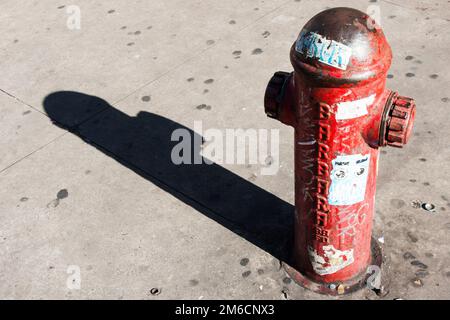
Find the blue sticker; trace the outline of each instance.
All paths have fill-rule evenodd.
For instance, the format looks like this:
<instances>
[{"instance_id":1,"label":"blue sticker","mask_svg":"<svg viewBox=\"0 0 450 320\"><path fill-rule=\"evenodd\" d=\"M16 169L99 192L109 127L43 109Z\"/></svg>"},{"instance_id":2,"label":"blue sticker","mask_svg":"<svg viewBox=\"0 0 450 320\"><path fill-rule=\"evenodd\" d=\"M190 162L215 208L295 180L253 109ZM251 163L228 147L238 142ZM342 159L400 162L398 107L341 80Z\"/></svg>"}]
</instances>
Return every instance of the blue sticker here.
<instances>
[{"instance_id":1,"label":"blue sticker","mask_svg":"<svg viewBox=\"0 0 450 320\"><path fill-rule=\"evenodd\" d=\"M333 40L326 39L325 37L313 32L302 31L296 43L296 51L307 56L308 57L317 59L321 62L339 69L346 70L352 54L352 48Z\"/></svg>"},{"instance_id":2,"label":"blue sticker","mask_svg":"<svg viewBox=\"0 0 450 320\"><path fill-rule=\"evenodd\" d=\"M332 179L328 197L329 204L334 205L352 205L364 200L370 161L370 154L366 155L356 154L358 155L349 155L337 156L332 162L331 181Z\"/></svg>"}]
</instances>

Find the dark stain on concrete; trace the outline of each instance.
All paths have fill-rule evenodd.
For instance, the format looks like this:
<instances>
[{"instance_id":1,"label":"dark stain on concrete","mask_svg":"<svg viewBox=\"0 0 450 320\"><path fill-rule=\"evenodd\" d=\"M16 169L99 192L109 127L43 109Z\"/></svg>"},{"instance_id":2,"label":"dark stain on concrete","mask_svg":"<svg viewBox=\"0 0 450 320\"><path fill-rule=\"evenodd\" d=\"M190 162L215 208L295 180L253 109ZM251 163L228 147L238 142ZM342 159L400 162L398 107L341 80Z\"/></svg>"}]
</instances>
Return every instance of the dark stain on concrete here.
<instances>
[{"instance_id":1,"label":"dark stain on concrete","mask_svg":"<svg viewBox=\"0 0 450 320\"><path fill-rule=\"evenodd\" d=\"M247 266L249 262L249 259L247 258L242 258L240 261L240 265L243 266Z\"/></svg>"},{"instance_id":2,"label":"dark stain on concrete","mask_svg":"<svg viewBox=\"0 0 450 320\"><path fill-rule=\"evenodd\" d=\"M216 42L213 40L207 40L206 43L208 45L212 45Z\"/></svg>"},{"instance_id":3,"label":"dark stain on concrete","mask_svg":"<svg viewBox=\"0 0 450 320\"><path fill-rule=\"evenodd\" d=\"M406 77L412 78L410 77L415 77L415 74L413 73L406 73Z\"/></svg>"},{"instance_id":4,"label":"dark stain on concrete","mask_svg":"<svg viewBox=\"0 0 450 320\"><path fill-rule=\"evenodd\" d=\"M57 195L57 199L60 200L64 199L68 197L68 193L67 189L60 189L62 190L58 191Z\"/></svg>"},{"instance_id":5,"label":"dark stain on concrete","mask_svg":"<svg viewBox=\"0 0 450 320\"><path fill-rule=\"evenodd\" d=\"M288 277L284 277L286 278L282 278L284 279L282 280L284 284L289 284L293 281Z\"/></svg>"},{"instance_id":6,"label":"dark stain on concrete","mask_svg":"<svg viewBox=\"0 0 450 320\"><path fill-rule=\"evenodd\" d=\"M409 252L405 252L403 255L403 258L406 260L414 259L416 258L413 254Z\"/></svg>"},{"instance_id":7,"label":"dark stain on concrete","mask_svg":"<svg viewBox=\"0 0 450 320\"><path fill-rule=\"evenodd\" d=\"M206 84L212 84L214 81L214 79L208 79L203 82Z\"/></svg>"},{"instance_id":8,"label":"dark stain on concrete","mask_svg":"<svg viewBox=\"0 0 450 320\"><path fill-rule=\"evenodd\" d=\"M31 113L31 111L29 110L26 111L22 113L22 115L26 115Z\"/></svg>"},{"instance_id":9,"label":"dark stain on concrete","mask_svg":"<svg viewBox=\"0 0 450 320\"><path fill-rule=\"evenodd\" d=\"M56 208L59 204L61 200L66 198L68 197L68 193L67 189L62 189L59 191L58 192L56 196L56 199L52 200L51 202L47 204L47 208L52 207Z\"/></svg>"},{"instance_id":10,"label":"dark stain on concrete","mask_svg":"<svg viewBox=\"0 0 450 320\"><path fill-rule=\"evenodd\" d=\"M410 241L414 243L418 242L418 240L419 240L417 236L412 233L412 232L408 231L407 234L407 235Z\"/></svg>"},{"instance_id":11,"label":"dark stain on concrete","mask_svg":"<svg viewBox=\"0 0 450 320\"><path fill-rule=\"evenodd\" d=\"M200 106L199 104L196 108L196 109L201 110L211 110L211 106L210 105L202 104Z\"/></svg>"},{"instance_id":12,"label":"dark stain on concrete","mask_svg":"<svg viewBox=\"0 0 450 320\"><path fill-rule=\"evenodd\" d=\"M236 21L235 20L231 20L230 19L229 24L232 25L236 24Z\"/></svg>"},{"instance_id":13,"label":"dark stain on concrete","mask_svg":"<svg viewBox=\"0 0 450 320\"><path fill-rule=\"evenodd\" d=\"M421 269L428 269L428 266L422 262L418 260L413 260L412 262L411 260L411 265L415 266Z\"/></svg>"},{"instance_id":14,"label":"dark stain on concrete","mask_svg":"<svg viewBox=\"0 0 450 320\"><path fill-rule=\"evenodd\" d=\"M247 278L249 275L250 277L251 271L249 270L244 272L243 271L242 276L243 278Z\"/></svg>"},{"instance_id":15,"label":"dark stain on concrete","mask_svg":"<svg viewBox=\"0 0 450 320\"><path fill-rule=\"evenodd\" d=\"M151 100L151 96L147 95L148 96L144 96L140 99L144 102L149 102Z\"/></svg>"},{"instance_id":16,"label":"dark stain on concrete","mask_svg":"<svg viewBox=\"0 0 450 320\"><path fill-rule=\"evenodd\" d=\"M190 285L193 286L197 286L199 283L200 282L196 279L193 279L189 280Z\"/></svg>"},{"instance_id":17,"label":"dark stain on concrete","mask_svg":"<svg viewBox=\"0 0 450 320\"><path fill-rule=\"evenodd\" d=\"M20 202L25 202L29 200L29 198L27 197L22 197L20 200Z\"/></svg>"},{"instance_id":18,"label":"dark stain on concrete","mask_svg":"<svg viewBox=\"0 0 450 320\"><path fill-rule=\"evenodd\" d=\"M429 78L434 79L436 79L440 76L437 74L433 74L429 76L431 77Z\"/></svg>"},{"instance_id":19,"label":"dark stain on concrete","mask_svg":"<svg viewBox=\"0 0 450 320\"><path fill-rule=\"evenodd\" d=\"M399 209L405 206L406 202L400 199L391 199L390 203L394 208Z\"/></svg>"},{"instance_id":20,"label":"dark stain on concrete","mask_svg":"<svg viewBox=\"0 0 450 320\"><path fill-rule=\"evenodd\" d=\"M115 12L115 11L116 10L112 9L108 11L108 14L111 14Z\"/></svg>"},{"instance_id":21,"label":"dark stain on concrete","mask_svg":"<svg viewBox=\"0 0 450 320\"><path fill-rule=\"evenodd\" d=\"M419 270L415 273L416 277L420 278L424 278L428 276L429 274L429 272L425 270Z\"/></svg>"},{"instance_id":22,"label":"dark stain on concrete","mask_svg":"<svg viewBox=\"0 0 450 320\"><path fill-rule=\"evenodd\" d=\"M261 48L256 48L252 51L252 55L258 55L264 52L263 51Z\"/></svg>"}]
</instances>

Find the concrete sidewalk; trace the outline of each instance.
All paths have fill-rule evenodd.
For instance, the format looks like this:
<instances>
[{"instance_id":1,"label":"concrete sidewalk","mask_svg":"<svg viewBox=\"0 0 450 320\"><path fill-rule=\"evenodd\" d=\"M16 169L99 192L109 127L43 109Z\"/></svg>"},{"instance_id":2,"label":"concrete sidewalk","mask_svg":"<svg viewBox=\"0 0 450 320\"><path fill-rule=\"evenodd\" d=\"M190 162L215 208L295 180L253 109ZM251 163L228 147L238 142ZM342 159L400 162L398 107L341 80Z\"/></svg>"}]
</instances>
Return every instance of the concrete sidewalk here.
<instances>
[{"instance_id":1,"label":"concrete sidewalk","mask_svg":"<svg viewBox=\"0 0 450 320\"><path fill-rule=\"evenodd\" d=\"M292 129L266 117L263 108L263 95L268 79L277 70L290 70L289 50L302 26L315 14L328 7L349 6L365 11L371 4L381 8L381 24L393 50L394 58L388 82L390 87L416 99L418 107L413 137L405 149L383 149L380 163L374 236L384 239L386 296L380 297L366 289L339 299L450 299L450 293L450 165L449 68L447 60L450 48L449 23L450 4L446 1L317 1L309 0L235 1L157 1L131 0L95 1L78 0L73 3L52 0L39 2L3 0L0 12L0 25L4 35L0 40L0 148L0 299L327 299L290 283L280 266L289 230L294 191ZM280 130L280 169L275 176L260 176L261 165L201 165L186 169L174 166L169 160L170 145L167 140L174 128L183 127L193 133L194 121L202 121L204 128L274 128ZM79 6L81 16L80 29L71 30L66 23L73 13L71 5ZM435 213L413 208L411 204L415 199L436 205ZM70 283L79 269L82 286L77 290ZM59 127L49 117L59 120Z\"/></svg>"}]
</instances>

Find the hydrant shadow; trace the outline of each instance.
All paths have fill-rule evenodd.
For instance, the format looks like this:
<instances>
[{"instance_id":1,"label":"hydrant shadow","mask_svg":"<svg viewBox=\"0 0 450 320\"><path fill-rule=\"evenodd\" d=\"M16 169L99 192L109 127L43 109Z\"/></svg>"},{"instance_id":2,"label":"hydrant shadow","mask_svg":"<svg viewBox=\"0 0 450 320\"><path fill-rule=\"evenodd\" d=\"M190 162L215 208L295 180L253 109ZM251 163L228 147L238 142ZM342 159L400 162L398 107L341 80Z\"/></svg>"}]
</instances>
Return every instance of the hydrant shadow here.
<instances>
[{"instance_id":1,"label":"hydrant shadow","mask_svg":"<svg viewBox=\"0 0 450 320\"><path fill-rule=\"evenodd\" d=\"M281 199L224 168L216 164L185 164L177 165L172 162L171 151L178 141L171 141L172 132L177 129L186 129L190 134L192 143L203 140L193 138L196 133L183 125L158 115L143 111L139 112L136 117L131 117L115 108L100 98L76 92L60 91L48 95L43 102L45 110L55 125L68 130L99 150L154 184L218 223L251 242L280 260L287 261L290 250L292 235L294 207ZM199 148L192 148L193 152Z\"/></svg>"}]
</instances>

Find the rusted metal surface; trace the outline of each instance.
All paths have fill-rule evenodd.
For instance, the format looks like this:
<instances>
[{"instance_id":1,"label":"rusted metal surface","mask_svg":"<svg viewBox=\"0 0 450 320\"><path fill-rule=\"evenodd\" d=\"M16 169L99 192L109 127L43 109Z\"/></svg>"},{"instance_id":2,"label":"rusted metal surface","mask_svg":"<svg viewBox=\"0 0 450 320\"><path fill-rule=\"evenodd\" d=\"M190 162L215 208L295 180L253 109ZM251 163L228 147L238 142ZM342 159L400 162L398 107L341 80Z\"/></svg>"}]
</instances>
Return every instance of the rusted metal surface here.
<instances>
[{"instance_id":1,"label":"rusted metal surface","mask_svg":"<svg viewBox=\"0 0 450 320\"><path fill-rule=\"evenodd\" d=\"M403 97L385 88L387 72L391 64L392 52L380 27L364 13L350 8L335 8L319 13L306 24L292 47L290 57L295 71L291 73L277 72L270 82L265 97L265 106L267 115L295 128L295 203L296 209L294 249L291 267L298 271L297 280L302 284L308 283L325 284L348 283L362 278L372 259L370 249L379 151L379 147L387 146L402 147L407 141L411 131L415 113L415 104L412 99Z\"/></svg>"}]
</instances>

